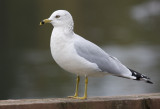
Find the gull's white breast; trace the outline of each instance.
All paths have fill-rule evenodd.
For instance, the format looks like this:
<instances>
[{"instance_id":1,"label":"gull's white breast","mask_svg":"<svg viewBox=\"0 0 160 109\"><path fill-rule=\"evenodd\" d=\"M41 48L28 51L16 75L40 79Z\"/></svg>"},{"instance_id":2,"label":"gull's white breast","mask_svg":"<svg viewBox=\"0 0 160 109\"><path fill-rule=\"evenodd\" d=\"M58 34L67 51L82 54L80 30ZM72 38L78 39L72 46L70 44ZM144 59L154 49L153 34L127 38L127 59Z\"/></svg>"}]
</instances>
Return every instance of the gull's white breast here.
<instances>
[{"instance_id":1,"label":"gull's white breast","mask_svg":"<svg viewBox=\"0 0 160 109\"><path fill-rule=\"evenodd\" d=\"M74 47L74 43L76 39L77 35L74 33L64 34L66 33L62 31L55 28L54 28L51 36L51 40L50 44L51 50L52 55L57 64L69 72L74 73L80 75L86 76L93 75L97 74L100 70L96 64L94 63L92 63L83 58L78 55Z\"/></svg>"}]
</instances>

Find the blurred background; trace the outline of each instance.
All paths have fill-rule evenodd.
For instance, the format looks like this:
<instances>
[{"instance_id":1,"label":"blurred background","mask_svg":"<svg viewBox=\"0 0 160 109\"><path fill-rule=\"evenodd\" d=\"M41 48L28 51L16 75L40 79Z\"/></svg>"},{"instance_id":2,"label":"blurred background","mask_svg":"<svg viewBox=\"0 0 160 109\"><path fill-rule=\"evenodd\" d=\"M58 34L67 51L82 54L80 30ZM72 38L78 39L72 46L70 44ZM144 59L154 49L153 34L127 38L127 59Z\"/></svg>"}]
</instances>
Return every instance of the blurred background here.
<instances>
[{"instance_id":1,"label":"blurred background","mask_svg":"<svg viewBox=\"0 0 160 109\"><path fill-rule=\"evenodd\" d=\"M31 0L0 0L0 10L1 14L0 17L1 21L0 28L0 64L0 99L14 99L37 98L65 97L74 94L75 86L76 76L61 69L52 58L50 51L50 38L53 27L49 24L43 26L39 26L39 22L44 19L49 17L53 11L61 9L67 10L72 14L75 24L74 31L78 34L102 47L107 53L116 57L124 64L130 68L137 70L139 72L149 76L154 83L153 85L141 82L111 76L107 76L99 78L89 78L88 92L88 96L111 96L150 93L155 93L160 92L160 14L160 1L156 0L121 0L117 1L107 0L96 1L84 0ZM84 80L82 77L80 85L80 95L82 95L84 90Z\"/></svg>"}]
</instances>

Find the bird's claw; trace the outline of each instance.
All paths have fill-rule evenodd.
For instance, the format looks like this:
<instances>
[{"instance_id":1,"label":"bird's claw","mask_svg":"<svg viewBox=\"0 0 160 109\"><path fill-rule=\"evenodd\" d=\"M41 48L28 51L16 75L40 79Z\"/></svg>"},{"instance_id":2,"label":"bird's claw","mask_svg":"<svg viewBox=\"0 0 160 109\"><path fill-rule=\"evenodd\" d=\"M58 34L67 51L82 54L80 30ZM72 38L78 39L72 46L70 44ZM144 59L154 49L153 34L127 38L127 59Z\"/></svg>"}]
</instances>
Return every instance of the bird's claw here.
<instances>
[{"instance_id":1,"label":"bird's claw","mask_svg":"<svg viewBox=\"0 0 160 109\"><path fill-rule=\"evenodd\" d=\"M88 98L84 96L83 97L73 96L72 96L68 96L68 98L78 99L83 100Z\"/></svg>"}]
</instances>

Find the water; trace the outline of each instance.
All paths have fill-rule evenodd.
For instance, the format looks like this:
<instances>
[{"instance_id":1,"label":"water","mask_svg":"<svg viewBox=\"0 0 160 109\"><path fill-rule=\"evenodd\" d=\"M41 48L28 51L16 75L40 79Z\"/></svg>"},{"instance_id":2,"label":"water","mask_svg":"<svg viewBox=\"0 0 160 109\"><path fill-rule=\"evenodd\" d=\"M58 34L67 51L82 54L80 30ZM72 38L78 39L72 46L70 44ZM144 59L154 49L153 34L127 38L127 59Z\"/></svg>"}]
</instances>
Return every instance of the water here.
<instances>
[{"instance_id":1,"label":"water","mask_svg":"<svg viewBox=\"0 0 160 109\"><path fill-rule=\"evenodd\" d=\"M101 78L89 78L88 93L89 96L102 96L125 95L134 94L151 93L160 92L160 72L160 50L159 52L160 44L160 30L159 32L160 24L160 13L159 15L160 7L160 2L156 1L142 1L140 2L137 0L133 2L121 1L92 1L92 5L88 2L84 0L68 2L50 1L35 0L34 2L30 3L30 1L22 1L17 2L5 0L7 1L1 1L1 10L3 10L1 26L1 60L0 93L0 99L46 98L51 97L65 97L74 94L75 86L76 76L61 69L54 61L51 56L49 48L49 43L52 26L50 25L38 26L39 22L43 19L49 17L52 11L59 9L66 9L70 11L75 22L75 32L81 35L85 38L99 45L108 53L118 58L122 63L131 68L150 77L154 83L153 85L141 82L115 77L109 75ZM82 78L80 85L80 95L83 95L84 87L84 78Z\"/></svg>"}]
</instances>

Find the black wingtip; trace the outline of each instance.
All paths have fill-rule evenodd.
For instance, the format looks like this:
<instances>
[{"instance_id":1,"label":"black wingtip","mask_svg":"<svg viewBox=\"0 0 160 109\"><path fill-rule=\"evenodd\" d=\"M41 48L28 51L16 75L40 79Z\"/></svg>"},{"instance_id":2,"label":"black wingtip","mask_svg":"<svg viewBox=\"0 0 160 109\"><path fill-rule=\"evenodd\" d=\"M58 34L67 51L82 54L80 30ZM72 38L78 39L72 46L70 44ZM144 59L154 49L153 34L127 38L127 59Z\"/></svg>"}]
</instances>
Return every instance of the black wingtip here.
<instances>
[{"instance_id":1,"label":"black wingtip","mask_svg":"<svg viewBox=\"0 0 160 109\"><path fill-rule=\"evenodd\" d=\"M145 82L152 84L154 83L148 80Z\"/></svg>"},{"instance_id":2,"label":"black wingtip","mask_svg":"<svg viewBox=\"0 0 160 109\"><path fill-rule=\"evenodd\" d=\"M135 81L136 80L143 80L147 82L145 83L149 83L152 84L154 83L150 81L150 78L140 73L138 73L138 72L131 69L128 69L132 72L132 76L136 77Z\"/></svg>"}]
</instances>

